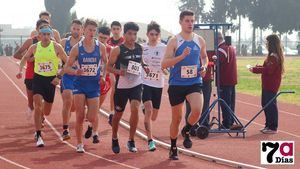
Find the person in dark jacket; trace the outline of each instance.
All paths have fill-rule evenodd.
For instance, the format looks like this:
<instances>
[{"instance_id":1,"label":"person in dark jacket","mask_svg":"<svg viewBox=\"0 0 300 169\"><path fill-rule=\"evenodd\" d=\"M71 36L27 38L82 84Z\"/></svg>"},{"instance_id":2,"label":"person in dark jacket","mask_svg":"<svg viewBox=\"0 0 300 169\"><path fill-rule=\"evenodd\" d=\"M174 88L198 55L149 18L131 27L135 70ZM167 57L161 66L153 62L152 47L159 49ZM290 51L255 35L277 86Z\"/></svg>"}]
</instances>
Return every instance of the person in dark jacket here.
<instances>
[{"instance_id":1,"label":"person in dark jacket","mask_svg":"<svg viewBox=\"0 0 300 169\"><path fill-rule=\"evenodd\" d=\"M266 39L267 41L266 46L268 50L268 54L262 66L258 65L254 67L249 67L249 71L256 74L261 74L262 86L262 95L261 102L263 108L269 101L275 97L280 87L282 76L284 72L284 60L283 49L281 45L281 42L279 38L276 34L270 34ZM277 101L275 98L270 105L266 107L264 111L266 120L265 125L266 126L260 131L265 134L276 134L278 126L278 112Z\"/></svg>"}]
</instances>

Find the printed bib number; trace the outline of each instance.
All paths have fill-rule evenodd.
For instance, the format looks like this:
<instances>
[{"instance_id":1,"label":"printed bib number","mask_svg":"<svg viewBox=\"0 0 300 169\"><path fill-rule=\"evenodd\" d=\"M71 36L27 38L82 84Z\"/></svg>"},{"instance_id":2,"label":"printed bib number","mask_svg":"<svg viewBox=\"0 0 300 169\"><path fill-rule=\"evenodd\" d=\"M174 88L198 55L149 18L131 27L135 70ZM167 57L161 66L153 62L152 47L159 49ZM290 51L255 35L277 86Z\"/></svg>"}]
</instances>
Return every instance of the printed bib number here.
<instances>
[{"instance_id":1,"label":"printed bib number","mask_svg":"<svg viewBox=\"0 0 300 169\"><path fill-rule=\"evenodd\" d=\"M39 70L38 68L39 72L51 72L53 69L53 63L51 62L45 62L43 63L38 63Z\"/></svg>"},{"instance_id":2,"label":"printed bib number","mask_svg":"<svg viewBox=\"0 0 300 169\"><path fill-rule=\"evenodd\" d=\"M81 67L83 71L83 74L81 75L86 76L96 76L97 74L97 67L98 69L97 64L88 64L86 65L82 65Z\"/></svg>"},{"instance_id":3,"label":"printed bib number","mask_svg":"<svg viewBox=\"0 0 300 169\"><path fill-rule=\"evenodd\" d=\"M127 72L131 74L138 75L142 74L141 73L141 64L137 62L131 61L130 60L127 68Z\"/></svg>"},{"instance_id":4,"label":"printed bib number","mask_svg":"<svg viewBox=\"0 0 300 169\"><path fill-rule=\"evenodd\" d=\"M192 78L197 77L197 65L193 65L191 66L182 66L181 69L181 78Z\"/></svg>"},{"instance_id":5,"label":"printed bib number","mask_svg":"<svg viewBox=\"0 0 300 169\"><path fill-rule=\"evenodd\" d=\"M154 81L158 81L160 78L160 71L156 71L150 70L150 72L149 73L145 75L144 79Z\"/></svg>"}]
</instances>

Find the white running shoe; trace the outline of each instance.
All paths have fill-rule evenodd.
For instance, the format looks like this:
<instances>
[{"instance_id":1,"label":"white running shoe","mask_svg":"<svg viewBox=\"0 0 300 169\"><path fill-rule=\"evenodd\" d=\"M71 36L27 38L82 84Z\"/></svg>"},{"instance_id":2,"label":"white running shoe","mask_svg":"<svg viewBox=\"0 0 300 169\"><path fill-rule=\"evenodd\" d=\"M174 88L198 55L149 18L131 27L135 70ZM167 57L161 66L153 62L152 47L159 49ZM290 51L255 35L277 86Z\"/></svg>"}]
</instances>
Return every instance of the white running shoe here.
<instances>
[{"instance_id":1,"label":"white running shoe","mask_svg":"<svg viewBox=\"0 0 300 169\"><path fill-rule=\"evenodd\" d=\"M41 136L37 138L37 142L36 143L37 147L44 147L44 143L42 137Z\"/></svg>"},{"instance_id":2,"label":"white running shoe","mask_svg":"<svg viewBox=\"0 0 300 169\"><path fill-rule=\"evenodd\" d=\"M84 145L82 144L78 144L76 149L77 153L84 153L85 152L84 147Z\"/></svg>"},{"instance_id":3,"label":"white running shoe","mask_svg":"<svg viewBox=\"0 0 300 169\"><path fill-rule=\"evenodd\" d=\"M26 113L25 111L26 118L28 121L32 118L33 114L33 110L32 109L28 107Z\"/></svg>"}]
</instances>

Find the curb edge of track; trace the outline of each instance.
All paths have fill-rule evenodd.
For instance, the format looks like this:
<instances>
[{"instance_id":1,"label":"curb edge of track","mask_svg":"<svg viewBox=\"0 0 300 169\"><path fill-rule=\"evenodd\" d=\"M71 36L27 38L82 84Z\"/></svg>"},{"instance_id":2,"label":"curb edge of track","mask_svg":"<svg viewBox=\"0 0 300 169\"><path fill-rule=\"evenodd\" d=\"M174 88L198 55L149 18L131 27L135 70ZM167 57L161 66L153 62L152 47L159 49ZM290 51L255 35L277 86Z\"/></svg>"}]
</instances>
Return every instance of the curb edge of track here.
<instances>
[{"instance_id":1,"label":"curb edge of track","mask_svg":"<svg viewBox=\"0 0 300 169\"><path fill-rule=\"evenodd\" d=\"M219 164L226 165L231 167L240 168L263 169L265 168L257 166L256 166L249 164L242 163L234 161L224 159L217 157L199 153L194 151L189 150L178 147L178 151L183 154L188 156L197 158L208 161L213 162ZM165 149L170 149L170 144L164 142L156 139L153 140L161 147ZM144 133L137 129L136 134L136 135L142 139L147 141L147 137ZM130 127L124 120L120 120L120 125L124 128L128 130L130 129ZM109 115L107 112L102 109L99 109L100 112L103 116L108 117Z\"/></svg>"}]
</instances>

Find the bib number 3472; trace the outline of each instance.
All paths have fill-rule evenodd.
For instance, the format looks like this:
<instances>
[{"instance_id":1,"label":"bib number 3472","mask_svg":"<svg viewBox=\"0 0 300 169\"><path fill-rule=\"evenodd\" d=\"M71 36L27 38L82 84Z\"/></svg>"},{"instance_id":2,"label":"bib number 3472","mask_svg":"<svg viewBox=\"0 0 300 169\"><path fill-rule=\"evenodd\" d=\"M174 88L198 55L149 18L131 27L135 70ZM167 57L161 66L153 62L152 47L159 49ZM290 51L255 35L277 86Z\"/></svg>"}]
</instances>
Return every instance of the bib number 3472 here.
<instances>
[{"instance_id":1,"label":"bib number 3472","mask_svg":"<svg viewBox=\"0 0 300 169\"><path fill-rule=\"evenodd\" d=\"M182 66L181 69L181 78L193 78L197 77L197 65L193 65L191 66Z\"/></svg>"}]
</instances>

